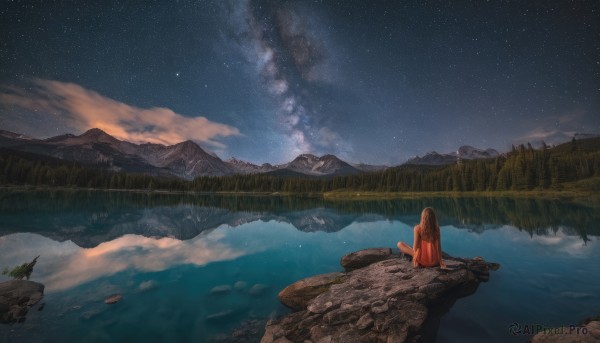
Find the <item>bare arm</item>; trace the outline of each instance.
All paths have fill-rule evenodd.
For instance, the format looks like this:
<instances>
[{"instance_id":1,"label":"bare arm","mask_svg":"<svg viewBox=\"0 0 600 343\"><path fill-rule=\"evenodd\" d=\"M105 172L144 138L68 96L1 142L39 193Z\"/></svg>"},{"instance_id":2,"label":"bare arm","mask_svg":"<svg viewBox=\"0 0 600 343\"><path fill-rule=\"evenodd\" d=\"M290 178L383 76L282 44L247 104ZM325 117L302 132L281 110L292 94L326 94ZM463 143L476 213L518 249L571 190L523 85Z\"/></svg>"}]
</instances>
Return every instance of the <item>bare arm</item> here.
<instances>
[{"instance_id":1,"label":"bare arm","mask_svg":"<svg viewBox=\"0 0 600 343\"><path fill-rule=\"evenodd\" d=\"M417 225L414 229L414 235L413 248L414 252L413 259L413 265L415 268L418 267L417 256L419 256L420 250L420 244L421 240L420 235L420 230L419 232L418 227Z\"/></svg>"},{"instance_id":2,"label":"bare arm","mask_svg":"<svg viewBox=\"0 0 600 343\"><path fill-rule=\"evenodd\" d=\"M439 264L442 269L445 269L446 267L446 266L442 259L442 248L441 237L441 233L440 231L440 236L438 240L439 258Z\"/></svg>"}]
</instances>

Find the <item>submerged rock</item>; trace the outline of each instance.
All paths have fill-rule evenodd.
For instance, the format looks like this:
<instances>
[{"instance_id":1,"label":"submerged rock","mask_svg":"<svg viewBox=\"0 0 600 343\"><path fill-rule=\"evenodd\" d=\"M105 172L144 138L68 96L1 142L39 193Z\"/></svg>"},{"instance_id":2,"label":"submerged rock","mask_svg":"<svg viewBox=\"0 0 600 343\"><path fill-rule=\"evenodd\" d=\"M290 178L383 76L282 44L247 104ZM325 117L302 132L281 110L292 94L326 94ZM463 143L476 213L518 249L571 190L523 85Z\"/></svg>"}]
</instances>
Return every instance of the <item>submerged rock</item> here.
<instances>
[{"instance_id":1,"label":"submerged rock","mask_svg":"<svg viewBox=\"0 0 600 343\"><path fill-rule=\"evenodd\" d=\"M263 294L270 288L268 285L264 284L255 284L248 290L248 294L254 296L259 296Z\"/></svg>"},{"instance_id":2,"label":"submerged rock","mask_svg":"<svg viewBox=\"0 0 600 343\"><path fill-rule=\"evenodd\" d=\"M247 282L243 281L237 281L234 285L234 289L237 291L241 291L245 290L247 286Z\"/></svg>"},{"instance_id":3,"label":"submerged rock","mask_svg":"<svg viewBox=\"0 0 600 343\"><path fill-rule=\"evenodd\" d=\"M480 259L445 258L447 269L435 268L413 268L412 263L391 253L389 248L376 248L361 251L344 256L341 263L349 272L319 275L303 279L287 287L278 294L283 304L293 309L295 312L267 323L261 343L278 342L402 342L422 339L420 330L427 318L431 307L440 306L451 307L456 299L474 292L480 283L489 280L489 270L496 270L499 266Z\"/></svg>"},{"instance_id":4,"label":"submerged rock","mask_svg":"<svg viewBox=\"0 0 600 343\"><path fill-rule=\"evenodd\" d=\"M144 292L156 289L157 287L158 289L158 282L154 280L147 280L149 281L144 281L139 284L138 289L139 292Z\"/></svg>"},{"instance_id":5,"label":"submerged rock","mask_svg":"<svg viewBox=\"0 0 600 343\"><path fill-rule=\"evenodd\" d=\"M43 296L44 288L43 284L31 281L19 280L13 280L0 283L0 322L5 323L19 322L24 321L29 308L40 301Z\"/></svg>"},{"instance_id":6,"label":"submerged rock","mask_svg":"<svg viewBox=\"0 0 600 343\"><path fill-rule=\"evenodd\" d=\"M227 285L220 285L212 288L210 291L211 294L223 294L231 292L232 289L231 286Z\"/></svg>"},{"instance_id":7,"label":"submerged rock","mask_svg":"<svg viewBox=\"0 0 600 343\"><path fill-rule=\"evenodd\" d=\"M230 309L229 310L225 310L220 312L207 315L206 318L207 321L216 320L221 320L230 316L235 313L234 310Z\"/></svg>"},{"instance_id":8,"label":"submerged rock","mask_svg":"<svg viewBox=\"0 0 600 343\"><path fill-rule=\"evenodd\" d=\"M105 299L105 303L108 304L114 304L122 300L122 295L118 294L114 294L112 295L111 295Z\"/></svg>"}]
</instances>

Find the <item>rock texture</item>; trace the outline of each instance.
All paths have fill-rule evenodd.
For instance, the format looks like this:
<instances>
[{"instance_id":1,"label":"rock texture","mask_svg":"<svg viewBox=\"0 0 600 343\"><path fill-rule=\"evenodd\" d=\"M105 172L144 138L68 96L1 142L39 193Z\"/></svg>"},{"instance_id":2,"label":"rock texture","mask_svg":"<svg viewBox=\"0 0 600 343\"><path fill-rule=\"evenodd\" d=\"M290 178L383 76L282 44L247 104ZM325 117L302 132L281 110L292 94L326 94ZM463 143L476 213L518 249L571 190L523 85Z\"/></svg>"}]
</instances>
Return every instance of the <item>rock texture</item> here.
<instances>
[{"instance_id":1,"label":"rock texture","mask_svg":"<svg viewBox=\"0 0 600 343\"><path fill-rule=\"evenodd\" d=\"M431 308L440 305L451 306L456 299L474 292L479 284L488 280L490 270L496 270L499 266L493 263L487 263L482 258L467 259L445 257L447 269L433 268L413 268L411 262L392 253L389 248L375 248L361 251L342 257L342 264L349 272L319 275L301 280L287 287L279 293L281 302L295 311L287 316L268 322L261 342L398 342L417 341L421 339L421 329L426 321Z\"/></svg>"},{"instance_id":2,"label":"rock texture","mask_svg":"<svg viewBox=\"0 0 600 343\"><path fill-rule=\"evenodd\" d=\"M392 248L371 248L354 252L342 257L341 262L342 267L344 267L346 271L349 271L365 267L373 263L384 260L390 257L392 253Z\"/></svg>"},{"instance_id":3,"label":"rock texture","mask_svg":"<svg viewBox=\"0 0 600 343\"><path fill-rule=\"evenodd\" d=\"M0 283L0 322L4 323L8 323L24 321L29 308L30 307L40 301L43 297L44 285L33 281L17 280L13 280Z\"/></svg>"},{"instance_id":4,"label":"rock texture","mask_svg":"<svg viewBox=\"0 0 600 343\"><path fill-rule=\"evenodd\" d=\"M599 316L585 320L581 325L570 327L560 327L553 330L547 330L547 332L540 332L533 337L531 341L533 343L589 343L600 342L600 316Z\"/></svg>"}]
</instances>

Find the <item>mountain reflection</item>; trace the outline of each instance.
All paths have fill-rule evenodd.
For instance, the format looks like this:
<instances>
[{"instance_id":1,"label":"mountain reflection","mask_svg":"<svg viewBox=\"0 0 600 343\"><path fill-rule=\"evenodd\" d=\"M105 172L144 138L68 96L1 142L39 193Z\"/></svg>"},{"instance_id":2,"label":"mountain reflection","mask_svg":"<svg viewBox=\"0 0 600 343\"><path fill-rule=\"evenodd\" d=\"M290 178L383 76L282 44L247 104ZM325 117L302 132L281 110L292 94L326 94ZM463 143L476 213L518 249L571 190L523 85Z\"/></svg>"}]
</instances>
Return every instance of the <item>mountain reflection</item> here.
<instances>
[{"instance_id":1,"label":"mountain reflection","mask_svg":"<svg viewBox=\"0 0 600 343\"><path fill-rule=\"evenodd\" d=\"M158 194L121 192L43 191L5 192L0 192L0 236L18 232L34 232L58 241L70 240L82 247L95 247L128 234L159 238L170 237L180 240L188 240L225 224L234 227L254 221L275 221L289 223L299 230L307 232L321 231L334 232L341 230L354 222L388 220L399 221L411 226L417 223L422 207L431 206L435 208L440 218L440 223L479 232L508 225L528 232L532 235L555 235L559 229L566 234L579 236L585 243L590 235L600 235L600 228L596 225L600 220L600 211L590 205L555 200L469 197L459 198L430 198L369 201L328 201L321 198L258 196Z\"/></svg>"}]
</instances>

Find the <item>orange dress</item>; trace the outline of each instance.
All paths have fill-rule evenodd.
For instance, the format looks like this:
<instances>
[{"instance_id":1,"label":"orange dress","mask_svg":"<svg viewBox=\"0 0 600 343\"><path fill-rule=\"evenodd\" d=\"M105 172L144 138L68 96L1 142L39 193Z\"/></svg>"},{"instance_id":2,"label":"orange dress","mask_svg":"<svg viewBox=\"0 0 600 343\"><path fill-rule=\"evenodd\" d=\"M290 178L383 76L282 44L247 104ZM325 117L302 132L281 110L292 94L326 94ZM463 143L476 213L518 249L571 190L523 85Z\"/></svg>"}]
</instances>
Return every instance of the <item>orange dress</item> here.
<instances>
[{"instance_id":1,"label":"orange dress","mask_svg":"<svg viewBox=\"0 0 600 343\"><path fill-rule=\"evenodd\" d=\"M432 242L424 240L419 237L419 246L415 246L415 260L420 266L427 267L431 267L438 266L441 259L439 247L439 240L435 240Z\"/></svg>"}]
</instances>

